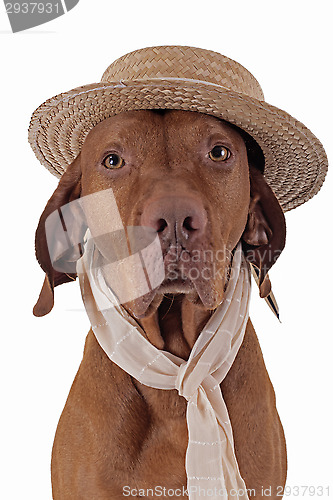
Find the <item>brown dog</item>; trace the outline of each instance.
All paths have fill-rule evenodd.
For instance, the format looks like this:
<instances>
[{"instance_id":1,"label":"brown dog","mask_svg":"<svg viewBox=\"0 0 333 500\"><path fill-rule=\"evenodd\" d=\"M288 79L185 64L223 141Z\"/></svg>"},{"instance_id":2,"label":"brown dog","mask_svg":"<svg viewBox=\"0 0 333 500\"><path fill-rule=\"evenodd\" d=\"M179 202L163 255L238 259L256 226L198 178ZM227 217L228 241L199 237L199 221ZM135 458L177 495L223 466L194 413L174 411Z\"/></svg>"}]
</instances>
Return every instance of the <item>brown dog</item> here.
<instances>
[{"instance_id":1,"label":"brown dog","mask_svg":"<svg viewBox=\"0 0 333 500\"><path fill-rule=\"evenodd\" d=\"M37 316L49 312L53 304L53 287L74 278L74 273L67 275L53 269L48 252L45 234L45 221L48 215L71 200L109 188L113 189L124 226L149 226L159 234L166 264L172 244L191 255L195 251L213 250L213 256L222 249L227 256L242 238L244 250L249 259L261 269L261 294L266 295L269 287L265 275L284 246L285 226L283 213L277 200L262 176L262 154L255 142L231 125L211 116L189 111L129 111L105 120L94 127L87 136L80 154L63 175L41 218L36 235L37 258L47 275L35 312ZM124 497L124 486L130 486L131 496L139 496L139 490L161 486L167 488L186 488L185 457L188 436L185 417L186 401L174 391L158 390L142 385L109 360L90 331L87 338L83 359L72 387L58 426L52 454L52 477L53 495L56 500L77 499L101 500ZM263 498L262 488L272 487L272 498L277 498L278 487L284 487L286 476L286 452L283 432L275 404L275 395L267 373L255 332L249 320L244 340L234 363L221 386L232 424L237 460L251 498ZM147 297L141 297L126 304L127 310L141 323L149 342L186 360L203 326L222 299L226 273L229 263L227 259L223 262L210 262L209 280L202 278L202 262L196 262L198 278L180 277L174 280L167 275L161 286ZM108 206L98 206L99 221L93 219L87 224L92 227L108 216ZM82 238L86 227L75 227L78 239ZM76 260L80 255L70 255L67 259Z\"/></svg>"}]
</instances>

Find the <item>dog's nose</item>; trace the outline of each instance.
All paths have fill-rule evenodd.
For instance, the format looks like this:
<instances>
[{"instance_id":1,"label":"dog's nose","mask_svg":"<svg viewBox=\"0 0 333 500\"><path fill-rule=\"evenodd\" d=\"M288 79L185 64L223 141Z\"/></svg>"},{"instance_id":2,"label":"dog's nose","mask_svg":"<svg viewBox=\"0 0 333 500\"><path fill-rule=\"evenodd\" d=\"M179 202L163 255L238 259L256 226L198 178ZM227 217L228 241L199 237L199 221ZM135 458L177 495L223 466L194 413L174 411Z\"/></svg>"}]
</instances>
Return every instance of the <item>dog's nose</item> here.
<instances>
[{"instance_id":1,"label":"dog's nose","mask_svg":"<svg viewBox=\"0 0 333 500\"><path fill-rule=\"evenodd\" d=\"M160 235L161 240L166 244L176 243L180 244L186 248L186 243L189 243L203 236L207 223L207 214L200 200L190 197L185 197L181 198L175 197L162 197L146 203L141 218L141 225L151 227Z\"/></svg>"}]
</instances>

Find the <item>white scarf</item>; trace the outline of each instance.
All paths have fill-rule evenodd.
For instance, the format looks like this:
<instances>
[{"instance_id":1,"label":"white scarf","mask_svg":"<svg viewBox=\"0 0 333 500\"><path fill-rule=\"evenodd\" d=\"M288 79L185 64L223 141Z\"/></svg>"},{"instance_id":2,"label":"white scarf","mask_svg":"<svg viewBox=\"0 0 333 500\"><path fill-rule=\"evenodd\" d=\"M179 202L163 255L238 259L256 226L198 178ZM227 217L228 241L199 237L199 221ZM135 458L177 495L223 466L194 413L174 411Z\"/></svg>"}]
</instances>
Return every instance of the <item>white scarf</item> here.
<instances>
[{"instance_id":1,"label":"white scarf","mask_svg":"<svg viewBox=\"0 0 333 500\"><path fill-rule=\"evenodd\" d=\"M242 499L248 500L245 484L240 474L235 455L232 428L227 409L221 392L220 385L234 361L243 340L248 318L250 291L250 274L239 243L234 253L230 277L223 301L211 317L195 343L187 361L153 346L145 337L141 328L119 303L103 276L103 270L96 265L98 253L92 239L88 238L84 253L77 266L83 300L97 341L110 359L130 375L146 386L167 390L177 389L178 393L187 400L187 410L188 444L186 456L187 489L191 500L198 500L203 495L211 498Z\"/></svg>"}]
</instances>

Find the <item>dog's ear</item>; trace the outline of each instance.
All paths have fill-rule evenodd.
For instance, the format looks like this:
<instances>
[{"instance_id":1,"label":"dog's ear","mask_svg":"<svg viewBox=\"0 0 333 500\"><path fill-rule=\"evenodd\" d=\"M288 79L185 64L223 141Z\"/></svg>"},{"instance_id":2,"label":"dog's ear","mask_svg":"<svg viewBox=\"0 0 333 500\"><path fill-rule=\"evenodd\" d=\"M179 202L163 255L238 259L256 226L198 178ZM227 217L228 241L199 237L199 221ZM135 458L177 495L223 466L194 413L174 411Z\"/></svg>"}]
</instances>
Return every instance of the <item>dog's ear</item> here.
<instances>
[{"instance_id":1,"label":"dog's ear","mask_svg":"<svg viewBox=\"0 0 333 500\"><path fill-rule=\"evenodd\" d=\"M42 316L47 314L51 311L54 301L54 287L63 283L69 282L76 279L76 262L82 254L82 241L86 228L83 217L78 205L74 201L80 197L81 189L81 177L80 154L62 176L56 189L47 204L40 218L35 237L36 255L38 262L46 274L43 286L33 312L34 316Z\"/></svg>"},{"instance_id":2,"label":"dog's ear","mask_svg":"<svg viewBox=\"0 0 333 500\"><path fill-rule=\"evenodd\" d=\"M260 297L266 297L270 292L270 283L267 274L281 253L285 245L286 229L285 218L281 207L274 193L265 180L263 174L256 168L250 165L251 198L250 202L248 220L245 230L242 236L244 253L248 261L255 266L256 266L259 272L259 281Z\"/></svg>"}]
</instances>

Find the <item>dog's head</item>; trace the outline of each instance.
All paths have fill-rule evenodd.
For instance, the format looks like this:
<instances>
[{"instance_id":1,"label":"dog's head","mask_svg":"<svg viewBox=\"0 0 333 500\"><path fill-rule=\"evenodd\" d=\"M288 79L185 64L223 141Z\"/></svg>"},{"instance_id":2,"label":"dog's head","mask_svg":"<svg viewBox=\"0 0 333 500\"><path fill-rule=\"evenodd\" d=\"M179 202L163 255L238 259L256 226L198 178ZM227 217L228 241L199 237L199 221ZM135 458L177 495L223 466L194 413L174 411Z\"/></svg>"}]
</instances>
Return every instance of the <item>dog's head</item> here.
<instances>
[{"instance_id":1,"label":"dog's head","mask_svg":"<svg viewBox=\"0 0 333 500\"><path fill-rule=\"evenodd\" d=\"M70 272L62 272L53 267L48 248L45 222L50 214L76 199L111 189L124 227L145 227L159 237L165 268L165 278L160 285L146 294L127 302L125 306L135 317L146 317L157 309L165 294L185 294L187 299L211 311L222 301L232 253L238 242L242 239L245 255L260 271L261 296L270 292L266 274L284 247L285 237L285 219L278 201L263 177L264 158L260 148L251 137L230 124L214 117L190 111L143 111L123 112L94 126L86 138L80 154L68 168L42 214L36 233L36 256L47 276L34 311L36 315L48 314L53 305L53 288L57 285L75 279L75 261L79 258L83 250L82 241L87 228L100 234L107 233L108 221L114 214L106 196L97 197L92 211L85 211L84 218L71 208L68 215L73 222L66 225L69 240L78 244L71 246L63 238L64 224L56 223L48 230L63 261L74 263ZM112 250L107 239L102 239L98 244L105 259Z\"/></svg>"}]
</instances>

